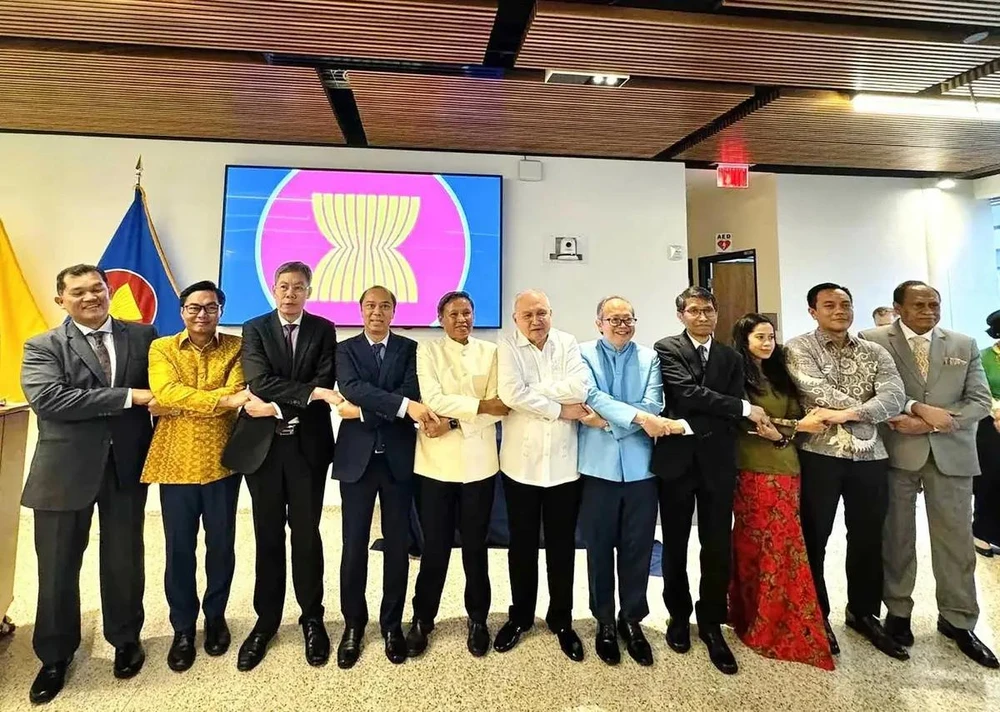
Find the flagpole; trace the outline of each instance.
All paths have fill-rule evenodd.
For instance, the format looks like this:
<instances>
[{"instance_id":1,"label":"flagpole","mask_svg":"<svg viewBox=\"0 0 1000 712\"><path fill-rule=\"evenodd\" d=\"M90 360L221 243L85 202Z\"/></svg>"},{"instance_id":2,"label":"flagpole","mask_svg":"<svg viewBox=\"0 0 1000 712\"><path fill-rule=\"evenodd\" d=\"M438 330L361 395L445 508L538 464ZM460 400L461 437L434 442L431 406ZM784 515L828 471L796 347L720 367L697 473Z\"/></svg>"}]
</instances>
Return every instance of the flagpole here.
<instances>
[{"instance_id":1,"label":"flagpole","mask_svg":"<svg viewBox=\"0 0 1000 712\"><path fill-rule=\"evenodd\" d=\"M141 153L138 158L137 163L135 167L136 175L136 188L141 187L141 180L143 169L142 162L142 158Z\"/></svg>"}]
</instances>

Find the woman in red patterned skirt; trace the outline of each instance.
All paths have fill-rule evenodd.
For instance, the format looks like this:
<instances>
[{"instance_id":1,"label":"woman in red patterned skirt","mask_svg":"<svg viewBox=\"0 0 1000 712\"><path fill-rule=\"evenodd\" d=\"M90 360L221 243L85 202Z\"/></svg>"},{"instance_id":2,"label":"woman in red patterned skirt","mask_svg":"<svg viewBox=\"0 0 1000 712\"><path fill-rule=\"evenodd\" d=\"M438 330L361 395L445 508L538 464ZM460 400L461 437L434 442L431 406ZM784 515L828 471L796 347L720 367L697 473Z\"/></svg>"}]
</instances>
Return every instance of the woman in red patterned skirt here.
<instances>
[{"instance_id":1,"label":"woman in red patterned skirt","mask_svg":"<svg viewBox=\"0 0 1000 712\"><path fill-rule=\"evenodd\" d=\"M781 348L776 344L774 325L767 317L751 313L734 324L733 345L744 357L747 396L751 403L761 406L776 422L757 427L756 432L741 432L738 449L739 477L734 501L733 562L729 599L729 620L743 643L766 657L809 664L831 671L834 667L831 648L807 559L799 515L800 486L798 454L790 442L795 432L821 432L826 426L810 415L803 418L795 389L785 370Z\"/></svg>"}]
</instances>

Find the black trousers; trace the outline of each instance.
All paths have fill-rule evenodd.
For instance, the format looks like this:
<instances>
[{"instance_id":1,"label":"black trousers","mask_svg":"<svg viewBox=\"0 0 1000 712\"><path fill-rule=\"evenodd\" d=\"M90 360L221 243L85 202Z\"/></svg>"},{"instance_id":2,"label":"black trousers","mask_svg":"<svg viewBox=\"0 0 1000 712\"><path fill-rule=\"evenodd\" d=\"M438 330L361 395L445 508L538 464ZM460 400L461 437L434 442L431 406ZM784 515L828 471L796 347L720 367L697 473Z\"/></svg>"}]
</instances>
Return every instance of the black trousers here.
<instances>
[{"instance_id":1,"label":"black trousers","mask_svg":"<svg viewBox=\"0 0 1000 712\"><path fill-rule=\"evenodd\" d=\"M835 521L839 500L843 496L847 534L846 572L848 593L848 609L857 616L880 615L883 590L882 538L884 522L888 507L888 460L855 461L801 451L800 455L801 469L801 518L806 549L821 608L825 617L829 617L830 605L824 574L826 547Z\"/></svg>"},{"instance_id":2,"label":"black trousers","mask_svg":"<svg viewBox=\"0 0 1000 712\"><path fill-rule=\"evenodd\" d=\"M688 621L693 610L700 625L720 625L726 622L728 615L727 596L730 577L731 556L732 509L737 472L720 471L704 472L696 459L683 474L675 478L659 480L659 501L663 534L663 553L664 601L672 620ZM693 606L687 571L688 542L692 527L692 520L696 506L700 556L700 588L697 606Z\"/></svg>"},{"instance_id":3,"label":"black trousers","mask_svg":"<svg viewBox=\"0 0 1000 712\"><path fill-rule=\"evenodd\" d=\"M324 558L319 528L327 472L312 468L301 453L299 434L287 436L275 436L264 462L258 472L245 476L253 504L253 516L256 546L256 573L254 595L254 608L258 617L255 629L266 634L275 634L281 622L286 586L286 561L285 532L286 522L291 531L291 555L293 586L301 611L300 623L310 620L322 620L324 615L323 598Z\"/></svg>"},{"instance_id":4,"label":"black trousers","mask_svg":"<svg viewBox=\"0 0 1000 712\"><path fill-rule=\"evenodd\" d=\"M974 493L973 535L977 538L1000 547L1000 434L995 430L993 417L988 417L979 422L977 434L977 445L978 457L982 474L973 479Z\"/></svg>"},{"instance_id":5,"label":"black trousers","mask_svg":"<svg viewBox=\"0 0 1000 712\"><path fill-rule=\"evenodd\" d=\"M412 500L412 480L398 481L393 478L384 456L373 454L361 479L353 483L341 482L343 520L343 550L340 569L342 614L348 627L364 628L368 621L366 594L370 535L376 496L380 504L383 551L383 592L379 622L383 634L400 626L404 609L409 565L408 550L410 542L409 518Z\"/></svg>"},{"instance_id":6,"label":"black trousers","mask_svg":"<svg viewBox=\"0 0 1000 712\"><path fill-rule=\"evenodd\" d=\"M580 504L581 490L580 480L548 488L521 484L504 475L503 480L509 519L510 539L508 562L512 593L512 604L509 610L510 621L526 629L533 625L537 598L540 531L544 528L547 576L550 601L545 621L551 630L556 631L572 625L572 601L575 555L575 531Z\"/></svg>"},{"instance_id":7,"label":"black trousers","mask_svg":"<svg viewBox=\"0 0 1000 712\"><path fill-rule=\"evenodd\" d=\"M170 621L175 631L193 631L197 621L200 603L197 590L196 573L197 566L196 551L200 525L204 523L206 548L205 565L207 584L203 605L205 620L212 621L224 618L235 568L235 541L236 515L241 476L237 474L206 484L162 484L159 489L166 546L166 563L164 581L165 592L170 612Z\"/></svg>"},{"instance_id":8,"label":"black trousers","mask_svg":"<svg viewBox=\"0 0 1000 712\"><path fill-rule=\"evenodd\" d=\"M107 641L116 648L139 640L144 618L143 600L144 586L144 529L147 486L138 484L123 490L117 481L112 455L108 463L96 501L99 517L100 585L104 634ZM88 544L94 504L74 512L35 510L35 545L38 563L39 590L33 642L35 653L44 665L67 660L76 652L81 639L80 578L83 556Z\"/></svg>"},{"instance_id":9,"label":"black trousers","mask_svg":"<svg viewBox=\"0 0 1000 712\"><path fill-rule=\"evenodd\" d=\"M488 570L487 538L494 494L495 476L468 484L445 482L418 475L420 498L420 520L424 535L424 548L415 587L413 602L414 619L433 623L437 615L446 577L457 524L461 538L462 557L466 580L465 593L465 605L470 620L485 624L491 603L491 591Z\"/></svg>"},{"instance_id":10,"label":"black trousers","mask_svg":"<svg viewBox=\"0 0 1000 712\"><path fill-rule=\"evenodd\" d=\"M657 484L654 478L632 482L615 482L594 477L584 476L579 524L587 552L590 605L592 613L599 623L611 624L615 623L615 552L617 548L618 593L621 604L620 616L623 621L638 623L648 615L647 589L657 513Z\"/></svg>"}]
</instances>

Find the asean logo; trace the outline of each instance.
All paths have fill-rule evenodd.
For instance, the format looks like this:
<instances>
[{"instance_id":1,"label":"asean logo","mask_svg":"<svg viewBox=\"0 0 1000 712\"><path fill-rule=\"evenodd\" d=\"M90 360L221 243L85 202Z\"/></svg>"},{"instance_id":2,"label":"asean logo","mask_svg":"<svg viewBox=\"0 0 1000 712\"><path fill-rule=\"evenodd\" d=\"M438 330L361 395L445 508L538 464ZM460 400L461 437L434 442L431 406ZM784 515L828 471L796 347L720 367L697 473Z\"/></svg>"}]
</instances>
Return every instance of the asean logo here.
<instances>
[{"instance_id":1,"label":"asean logo","mask_svg":"<svg viewBox=\"0 0 1000 712\"><path fill-rule=\"evenodd\" d=\"M110 291L112 295L110 305L110 315L122 321L139 322L150 325L156 319L158 301L155 291L149 282L143 277L135 272L125 269L111 269L106 271Z\"/></svg>"}]
</instances>

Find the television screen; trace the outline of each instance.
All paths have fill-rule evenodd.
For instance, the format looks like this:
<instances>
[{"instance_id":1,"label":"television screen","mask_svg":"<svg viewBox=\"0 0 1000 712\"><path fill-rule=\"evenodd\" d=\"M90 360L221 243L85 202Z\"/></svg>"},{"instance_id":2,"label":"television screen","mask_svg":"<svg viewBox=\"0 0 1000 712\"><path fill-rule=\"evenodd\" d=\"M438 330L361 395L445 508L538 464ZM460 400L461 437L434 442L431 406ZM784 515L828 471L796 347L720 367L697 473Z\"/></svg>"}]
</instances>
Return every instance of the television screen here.
<instances>
[{"instance_id":1,"label":"television screen","mask_svg":"<svg viewBox=\"0 0 1000 712\"><path fill-rule=\"evenodd\" d=\"M313 269L312 292L306 310L344 326L362 326L358 300L365 289L377 284L389 288L398 300L393 325L399 327L438 326L436 307L441 295L453 290L467 290L475 301L476 327L500 328L501 292L501 176L372 172L227 166L223 215L220 287L228 294L223 323L235 325L275 308L271 290L275 270L283 263L299 259Z\"/></svg>"}]
</instances>

